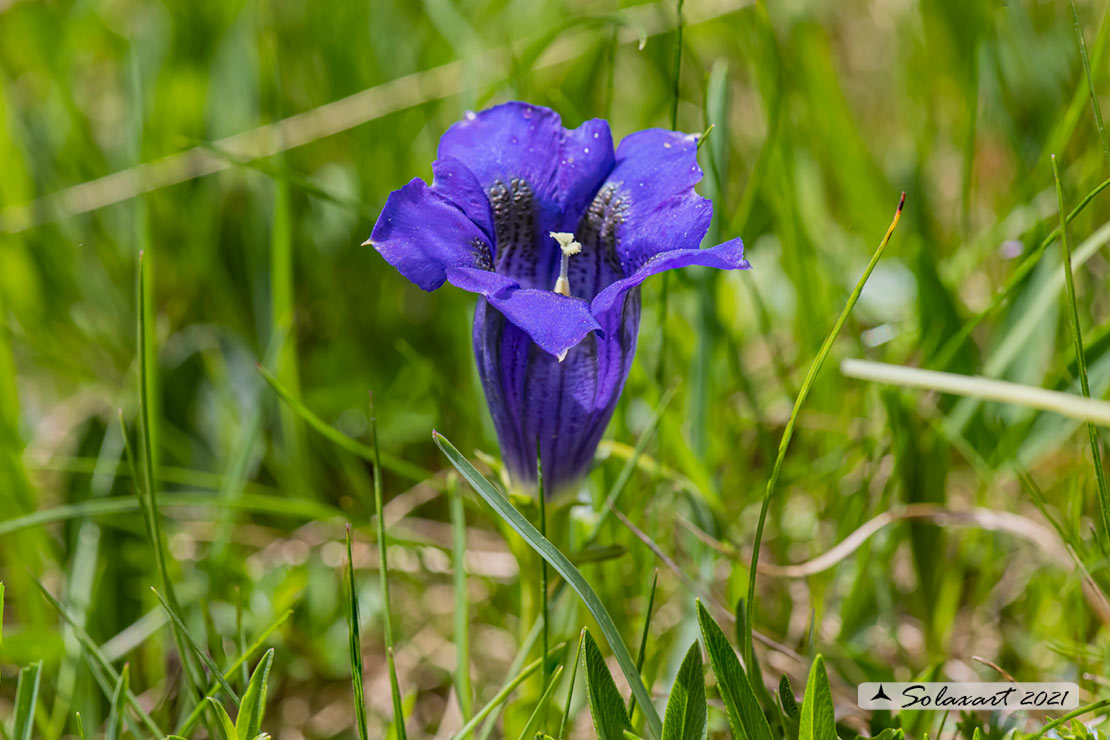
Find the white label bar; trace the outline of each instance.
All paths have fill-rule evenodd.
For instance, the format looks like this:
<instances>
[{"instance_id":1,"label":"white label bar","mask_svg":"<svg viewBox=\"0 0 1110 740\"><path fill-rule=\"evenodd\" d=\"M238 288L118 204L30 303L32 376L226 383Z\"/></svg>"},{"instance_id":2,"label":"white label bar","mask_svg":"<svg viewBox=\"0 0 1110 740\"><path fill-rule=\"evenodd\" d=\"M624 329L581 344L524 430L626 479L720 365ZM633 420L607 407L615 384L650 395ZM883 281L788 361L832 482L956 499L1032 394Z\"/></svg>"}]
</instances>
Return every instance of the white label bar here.
<instances>
[{"instance_id":1,"label":"white label bar","mask_svg":"<svg viewBox=\"0 0 1110 740\"><path fill-rule=\"evenodd\" d=\"M863 709L953 711L991 711L1003 709L1026 710L1067 710L1079 708L1078 684L1062 682L1017 683L1001 682L869 682L858 685L858 706Z\"/></svg>"}]
</instances>

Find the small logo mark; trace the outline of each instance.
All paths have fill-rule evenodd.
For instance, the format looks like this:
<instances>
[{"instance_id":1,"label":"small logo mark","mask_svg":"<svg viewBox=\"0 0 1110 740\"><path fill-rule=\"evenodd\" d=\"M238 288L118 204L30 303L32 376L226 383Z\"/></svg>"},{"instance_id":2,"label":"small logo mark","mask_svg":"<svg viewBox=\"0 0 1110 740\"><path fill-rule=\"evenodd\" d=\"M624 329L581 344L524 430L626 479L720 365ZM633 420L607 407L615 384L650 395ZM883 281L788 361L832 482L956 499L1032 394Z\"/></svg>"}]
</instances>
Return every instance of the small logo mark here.
<instances>
[{"instance_id":1,"label":"small logo mark","mask_svg":"<svg viewBox=\"0 0 1110 740\"><path fill-rule=\"evenodd\" d=\"M887 701L891 701L890 697L886 695L882 684L880 684L878 690L874 696L872 697L871 701L883 700Z\"/></svg>"}]
</instances>

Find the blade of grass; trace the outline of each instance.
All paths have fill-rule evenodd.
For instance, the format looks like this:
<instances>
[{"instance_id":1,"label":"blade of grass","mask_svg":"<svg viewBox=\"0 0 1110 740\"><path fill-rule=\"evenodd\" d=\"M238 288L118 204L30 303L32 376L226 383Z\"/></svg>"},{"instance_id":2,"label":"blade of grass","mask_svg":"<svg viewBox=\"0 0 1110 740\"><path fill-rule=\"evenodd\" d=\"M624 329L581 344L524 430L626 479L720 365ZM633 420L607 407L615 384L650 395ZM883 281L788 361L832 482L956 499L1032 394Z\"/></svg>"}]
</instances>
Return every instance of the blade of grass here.
<instances>
[{"instance_id":1,"label":"blade of grass","mask_svg":"<svg viewBox=\"0 0 1110 740\"><path fill-rule=\"evenodd\" d=\"M125 664L115 688L111 701L111 705L104 736L105 740L116 740L122 736L122 725L126 710L126 693L129 687L129 664Z\"/></svg>"},{"instance_id":2,"label":"blade of grass","mask_svg":"<svg viewBox=\"0 0 1110 740\"><path fill-rule=\"evenodd\" d=\"M237 740L255 740L261 732L261 725L265 711L268 680L275 652L275 648L270 648L263 656L255 668L249 681L237 714L235 725Z\"/></svg>"},{"instance_id":3,"label":"blade of grass","mask_svg":"<svg viewBox=\"0 0 1110 740\"><path fill-rule=\"evenodd\" d=\"M274 620L237 658L223 673L223 677L230 681L234 676L264 644L271 634L293 614L293 609L287 609ZM205 700L197 704L178 730L177 735L187 736L195 726L202 714L205 706ZM205 695L205 699L213 698L221 686L214 681L209 687Z\"/></svg>"},{"instance_id":4,"label":"blade of grass","mask_svg":"<svg viewBox=\"0 0 1110 740\"><path fill-rule=\"evenodd\" d=\"M372 438L374 506L377 519L377 532L379 563L378 571L382 604L382 617L393 708L394 724L398 740L405 740L404 715L393 653L394 643L391 620L391 611L388 576L388 566L381 470L382 466L380 454L379 439L373 396L369 397L370 427Z\"/></svg>"},{"instance_id":5,"label":"blade of grass","mask_svg":"<svg viewBox=\"0 0 1110 740\"><path fill-rule=\"evenodd\" d=\"M518 740L528 740L533 737L541 723L541 719L545 714L548 705L558 685L558 681L562 674L563 670L563 666L558 666L552 674L551 679L539 700L521 732Z\"/></svg>"},{"instance_id":6,"label":"blade of grass","mask_svg":"<svg viewBox=\"0 0 1110 740\"><path fill-rule=\"evenodd\" d=\"M151 410L152 387L155 383L155 364L153 330L148 315L154 313L147 287L148 261L141 250L138 256L137 296L137 330L139 369L139 450L142 460L140 468L142 487L136 486L156 566L162 587L171 606L180 614L181 610L169 572L164 538L161 530L160 515L157 502L157 484L155 470L155 432ZM194 700L199 692L199 686L187 648L187 639L175 622L172 632L182 665L187 695ZM127 456L132 463L136 460L131 451L126 428L121 412L119 418Z\"/></svg>"},{"instance_id":7,"label":"blade of grass","mask_svg":"<svg viewBox=\"0 0 1110 740\"><path fill-rule=\"evenodd\" d=\"M528 657L539 638L540 631L542 626L539 619L536 619L520 644L506 674L514 675L523 670ZM500 704L491 710L477 736L481 740L488 740L493 736L501 709Z\"/></svg>"},{"instance_id":8,"label":"blade of grass","mask_svg":"<svg viewBox=\"0 0 1110 740\"><path fill-rule=\"evenodd\" d=\"M1110 705L1110 698L1106 698L1092 703L1079 708L1049 722L1036 733L1030 736L1028 740L1037 740L1050 731L1077 717L1106 708Z\"/></svg>"},{"instance_id":9,"label":"blade of grass","mask_svg":"<svg viewBox=\"0 0 1110 740\"><path fill-rule=\"evenodd\" d=\"M489 506L537 552L578 594L598 624L642 709L654 739L660 736L662 722L615 623L597 594L571 562L504 498L444 436L433 430L433 440L452 464Z\"/></svg>"},{"instance_id":10,"label":"blade of grass","mask_svg":"<svg viewBox=\"0 0 1110 740\"><path fill-rule=\"evenodd\" d=\"M107 697L111 696L115 685L119 680L119 674L104 655L99 646L84 629L38 579L32 579L47 600L59 614L73 629L75 634L92 660L92 664L100 671L101 677L110 681L106 685L102 683L101 687ZM165 737L164 733L139 703L133 692L127 689L127 701L136 715L151 733L159 737Z\"/></svg>"},{"instance_id":11,"label":"blade of grass","mask_svg":"<svg viewBox=\"0 0 1110 740\"><path fill-rule=\"evenodd\" d=\"M376 456L372 448L349 437L325 422L302 403L265 368L258 365L258 371L279 397L286 404L310 426L323 436L348 452L373 464ZM435 478L435 474L387 453L383 454L379 452L377 456L385 468L398 475L415 482L420 482L437 487L441 485Z\"/></svg>"},{"instance_id":12,"label":"blade of grass","mask_svg":"<svg viewBox=\"0 0 1110 740\"><path fill-rule=\"evenodd\" d=\"M308 520L323 521L333 520L342 516L342 512L325 505L305 500L278 499L268 496L244 495L237 501L229 502L221 501L217 494L207 491L183 491L168 494L161 504L161 509L230 506L245 511L292 517ZM72 519L130 513L141 510L141 504L133 495L108 498L87 500L40 510L28 515L0 521L0 537L25 528L44 525Z\"/></svg>"},{"instance_id":13,"label":"blade of grass","mask_svg":"<svg viewBox=\"0 0 1110 740\"><path fill-rule=\"evenodd\" d=\"M454 572L454 639L456 650L455 688L463 721L469 720L472 715L472 689L470 677L469 622L469 606L467 588L467 577L465 564L466 546L466 524L464 508L458 485L458 479L453 472L448 478L446 487L451 519Z\"/></svg>"},{"instance_id":14,"label":"blade of grass","mask_svg":"<svg viewBox=\"0 0 1110 740\"><path fill-rule=\"evenodd\" d=\"M1085 40L1076 5L1074 0L1069 0L1069 4L1081 59L1083 66L1092 110L1103 151L1109 163L1110 161L1110 148L1105 131L1101 109L1097 97Z\"/></svg>"},{"instance_id":15,"label":"blade of grass","mask_svg":"<svg viewBox=\"0 0 1110 740\"><path fill-rule=\"evenodd\" d=\"M347 617L349 636L349 649L354 707L360 740L368 740L368 732L363 684L363 669L359 631L360 626L358 598L354 578L354 570L351 541L351 528L349 523L346 529L347 564L346 571L346 582L348 602Z\"/></svg>"},{"instance_id":16,"label":"blade of grass","mask_svg":"<svg viewBox=\"0 0 1110 740\"><path fill-rule=\"evenodd\" d=\"M548 576L546 560L541 560L540 592L542 629L541 636L541 655L546 655L548 651L549 633ZM546 507L544 483L540 451L540 440L537 436L537 491L540 520L540 534L546 538ZM542 680L546 689L548 677L548 667L545 662L542 671Z\"/></svg>"},{"instance_id":17,"label":"blade of grass","mask_svg":"<svg viewBox=\"0 0 1110 740\"><path fill-rule=\"evenodd\" d=\"M223 676L218 667L188 630L180 615L157 590L151 587L151 589L173 622L185 637L195 656L205 667L231 700L237 704L239 703L239 697L229 683Z\"/></svg>"},{"instance_id":18,"label":"blade of grass","mask_svg":"<svg viewBox=\"0 0 1110 740\"><path fill-rule=\"evenodd\" d=\"M41 660L19 670L14 705L14 723L13 740L31 740L34 728L34 718L38 695L43 661Z\"/></svg>"},{"instance_id":19,"label":"blade of grass","mask_svg":"<svg viewBox=\"0 0 1110 740\"><path fill-rule=\"evenodd\" d=\"M1026 256L1005 282L1001 290L997 291L987 308L968 319L957 333L951 336L938 352L932 366L941 369L946 368L972 332L985 320L996 314L1016 292L1025 279L1037 265L1041 257L1046 250L1061 233L1058 225ZM1067 216L1067 223L1072 222L1096 196L1110 186L1109 178L1090 191Z\"/></svg>"},{"instance_id":20,"label":"blade of grass","mask_svg":"<svg viewBox=\"0 0 1110 740\"><path fill-rule=\"evenodd\" d=\"M1059 210L1060 224L1060 239L1063 256L1066 294L1069 310L1070 323L1082 396L1087 399L1091 398L1085 353L1079 319L1067 227L1063 197L1063 192L1055 155L1053 153L1051 160ZM1103 467L1098 433L1094 424L1088 420L1087 427L1097 484L1098 499L1100 508L1104 543L1110 543L1110 502ZM1105 136L1100 125L1099 129L1105 146ZM1097 102L1094 104L1097 112Z\"/></svg>"},{"instance_id":21,"label":"blade of grass","mask_svg":"<svg viewBox=\"0 0 1110 740\"><path fill-rule=\"evenodd\" d=\"M647 643L653 611L654 601L658 578L658 568L654 568L652 583L649 592L649 601L648 601L636 664L637 672L642 675L643 666L646 655ZM630 720L633 719L636 703L635 696L631 696L629 701L628 714Z\"/></svg>"},{"instance_id":22,"label":"blade of grass","mask_svg":"<svg viewBox=\"0 0 1110 740\"><path fill-rule=\"evenodd\" d=\"M1110 427L1110 402L1094 399L1087 399L1074 394L976 376L970 376L847 358L841 362L841 372L848 377L906 387L914 387L989 401L1014 404L1056 413L1065 416Z\"/></svg>"},{"instance_id":23,"label":"blade of grass","mask_svg":"<svg viewBox=\"0 0 1110 740\"><path fill-rule=\"evenodd\" d=\"M806 375L783 433L761 507L754 540L747 595L747 618L744 626L745 638L742 647L745 665L750 665L753 658L752 636L755 600L755 588L760 547L769 505L776 490L776 486L799 413L825 360L831 351L834 342L847 320L867 281L878 262L900 219L905 201L905 193L903 192L893 219L878 247L849 297L847 302L832 329L825 339Z\"/></svg>"},{"instance_id":24,"label":"blade of grass","mask_svg":"<svg viewBox=\"0 0 1110 740\"><path fill-rule=\"evenodd\" d=\"M509 680L488 703L457 732L451 736L451 740L459 740L470 735L486 716L496 708L501 705L516 688L547 661L565 648L566 643L558 643L548 655L538 658L526 666Z\"/></svg>"},{"instance_id":25,"label":"blade of grass","mask_svg":"<svg viewBox=\"0 0 1110 740\"><path fill-rule=\"evenodd\" d=\"M580 631L580 635L573 665L563 714L561 720L557 740L565 740L565 735L567 727L576 683L577 671L583 648L585 633L585 627Z\"/></svg>"}]
</instances>

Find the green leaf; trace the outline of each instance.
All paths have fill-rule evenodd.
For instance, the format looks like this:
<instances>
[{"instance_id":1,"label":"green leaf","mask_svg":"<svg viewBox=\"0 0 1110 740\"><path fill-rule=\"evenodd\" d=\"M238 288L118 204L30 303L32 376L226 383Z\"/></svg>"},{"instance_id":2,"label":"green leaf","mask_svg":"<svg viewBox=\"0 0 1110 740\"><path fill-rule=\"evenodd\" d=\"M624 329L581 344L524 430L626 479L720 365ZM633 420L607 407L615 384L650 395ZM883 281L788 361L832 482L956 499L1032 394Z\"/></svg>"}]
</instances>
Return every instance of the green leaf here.
<instances>
[{"instance_id":1,"label":"green leaf","mask_svg":"<svg viewBox=\"0 0 1110 740\"><path fill-rule=\"evenodd\" d=\"M122 725L127 704L127 693L129 686L129 665L125 663L115 687L111 701L111 705L104 736L105 740L117 740L121 735Z\"/></svg>"},{"instance_id":2,"label":"green leaf","mask_svg":"<svg viewBox=\"0 0 1110 740\"><path fill-rule=\"evenodd\" d=\"M623 740L625 730L632 730L625 708L624 701L616 686L600 651L587 629L584 634L585 674L591 713L599 740Z\"/></svg>"},{"instance_id":3,"label":"green leaf","mask_svg":"<svg viewBox=\"0 0 1110 740\"><path fill-rule=\"evenodd\" d=\"M14 720L14 730L11 740L31 740L34 727L34 717L40 683L41 671L44 663L40 660L35 663L20 670L16 690Z\"/></svg>"},{"instance_id":4,"label":"green leaf","mask_svg":"<svg viewBox=\"0 0 1110 740\"><path fill-rule=\"evenodd\" d=\"M363 666L361 654L359 607L354 575L351 539L351 527L348 522L346 529L347 564L345 577L348 602L346 613L349 635L348 643L356 724L360 740L368 740L368 730L363 683Z\"/></svg>"},{"instance_id":5,"label":"green leaf","mask_svg":"<svg viewBox=\"0 0 1110 740\"><path fill-rule=\"evenodd\" d=\"M688 651L678 672L668 700L664 717L662 740L703 740L707 733L707 715L708 711L700 646L695 640Z\"/></svg>"},{"instance_id":6,"label":"green leaf","mask_svg":"<svg viewBox=\"0 0 1110 740\"><path fill-rule=\"evenodd\" d=\"M176 627L180 635L184 637L186 642L194 654L212 675L233 702L238 702L239 698L221 672L219 668L207 654L196 638L191 634L177 610L155 589L151 586L151 590L156 596Z\"/></svg>"},{"instance_id":7,"label":"green leaf","mask_svg":"<svg viewBox=\"0 0 1110 740\"><path fill-rule=\"evenodd\" d=\"M783 712L783 729L787 740L797 740L798 736L800 713L800 708L797 702L791 685L785 673L781 678L778 689L779 697Z\"/></svg>"},{"instance_id":8,"label":"green leaf","mask_svg":"<svg viewBox=\"0 0 1110 740\"><path fill-rule=\"evenodd\" d=\"M509 503L446 438L437 432L433 432L433 439L452 464L489 506L507 523L539 554L549 563L578 594L594 618L606 639L645 717L652 736L660 737L662 722L632 658L613 620L594 590L569 560Z\"/></svg>"},{"instance_id":9,"label":"green leaf","mask_svg":"<svg viewBox=\"0 0 1110 740\"><path fill-rule=\"evenodd\" d=\"M724 633L699 599L697 603L698 618L707 652L717 680L718 690L725 705L732 733L736 740L772 740L770 726L759 705L749 681L737 656Z\"/></svg>"},{"instance_id":10,"label":"green leaf","mask_svg":"<svg viewBox=\"0 0 1110 740\"><path fill-rule=\"evenodd\" d=\"M834 709L831 691L822 655L817 655L809 674L801 711L799 734L799 740L837 740Z\"/></svg>"},{"instance_id":11,"label":"green leaf","mask_svg":"<svg viewBox=\"0 0 1110 740\"><path fill-rule=\"evenodd\" d=\"M205 703L216 717L215 730L219 740L238 740L235 726L223 705L213 697L205 697Z\"/></svg>"},{"instance_id":12,"label":"green leaf","mask_svg":"<svg viewBox=\"0 0 1110 740\"><path fill-rule=\"evenodd\" d=\"M524 728L519 736L519 740L525 740L534 733L537 733L537 728L544 716L546 709L557 686L563 670L562 666L559 666L551 676L547 687L526 723Z\"/></svg>"},{"instance_id":13,"label":"green leaf","mask_svg":"<svg viewBox=\"0 0 1110 740\"><path fill-rule=\"evenodd\" d=\"M265 709L265 703L268 677L274 655L274 649L270 648L260 661L251 677L239 707L239 711L236 719L235 730L238 740L253 740L261 731L261 724Z\"/></svg>"},{"instance_id":14,"label":"green leaf","mask_svg":"<svg viewBox=\"0 0 1110 740\"><path fill-rule=\"evenodd\" d=\"M796 720L800 717L800 709L797 703L790 683L788 677L784 674L781 679L779 685L779 695L785 715L789 718Z\"/></svg>"}]
</instances>

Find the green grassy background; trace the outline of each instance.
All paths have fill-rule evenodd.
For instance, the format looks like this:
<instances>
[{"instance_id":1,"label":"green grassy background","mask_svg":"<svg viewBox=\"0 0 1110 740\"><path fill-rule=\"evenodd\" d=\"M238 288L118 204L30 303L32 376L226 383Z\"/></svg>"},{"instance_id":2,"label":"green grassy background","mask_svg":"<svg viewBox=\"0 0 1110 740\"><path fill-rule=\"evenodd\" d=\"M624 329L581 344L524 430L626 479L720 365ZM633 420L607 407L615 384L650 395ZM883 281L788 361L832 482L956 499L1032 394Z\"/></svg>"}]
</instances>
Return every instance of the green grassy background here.
<instances>
[{"instance_id":1,"label":"green grassy background","mask_svg":"<svg viewBox=\"0 0 1110 740\"><path fill-rule=\"evenodd\" d=\"M411 738L458 729L452 542L444 485L448 463L431 440L434 427L487 469L498 450L473 367L469 327L474 298L455 289L422 294L362 243L388 193L416 175L428 178L439 134L466 110L517 97L558 109L569 126L602 115L619 136L669 122L674 94L675 4L438 0L356 3L6 1L0 4L0 578L6 585L0 663L0 718L10 717L18 667L44 660L34 736L54 738L102 726L110 707L78 638L34 585L37 577L118 667L128 661L134 694L168 729L188 709L173 631L150 586L163 590L125 456L117 408L132 435L139 428L138 255L142 249L151 300L147 317L150 432L171 578L187 624L222 667L287 608L293 613L266 641L276 649L265 728L279 739L355 737L343 581L343 524L352 522L370 733L380 737L391 723L370 465L307 426L260 377L258 362L329 425L367 442L372 390L383 453L408 464L384 472L397 669ZM676 120L686 132L715 127L700 155L717 212L711 236L743 236L754 269L747 274L682 273L645 285L640 351L596 468L578 501L552 511L553 538L573 554L668 387L678 383L618 508L671 561L666 563L622 522L609 518L596 542L618 556L583 568L632 646L638 645L653 569L660 572L644 673L663 695L696 632L694 595L729 609L745 593L756 520L774 455L802 379L906 190L904 218L803 409L770 513L762 562L779 566L811 560L886 511L893 520L832 568L800 578L772 568L758 577L755 628L785 649L756 644L768 682L785 672L800 687L815 649L826 655L845 731L867 727L853 700L856 681L923 676L996 679L979 655L1022 680L1077 680L1091 701L1110 683L1109 582L1089 441L1080 423L1057 415L876 386L839 375L839 358L864 357L1078 391L1059 241L1052 242L1006 303L955 348L944 343L985 308L1059 221L1049 154L1057 154L1067 210L1109 175L1110 154L1092 107L1072 15L1066 3L746 2L688 0ZM465 489L472 687L479 707L505 682L534 604L537 565L470 491ZM1076 272L1077 302L1093 396L1110 393L1108 197L1099 194L1068 228L1072 250L1095 250ZM1110 89L1103 4L1077 7L1096 94ZM553 619L552 640L573 639L589 615L565 598ZM514 738L539 691L527 683L504 716ZM906 724L914 737L940 729L940 714L920 714ZM711 734L724 732L724 714L711 708ZM575 732L589 736L589 715L581 709ZM359 93L341 108L318 108Z\"/></svg>"}]
</instances>

